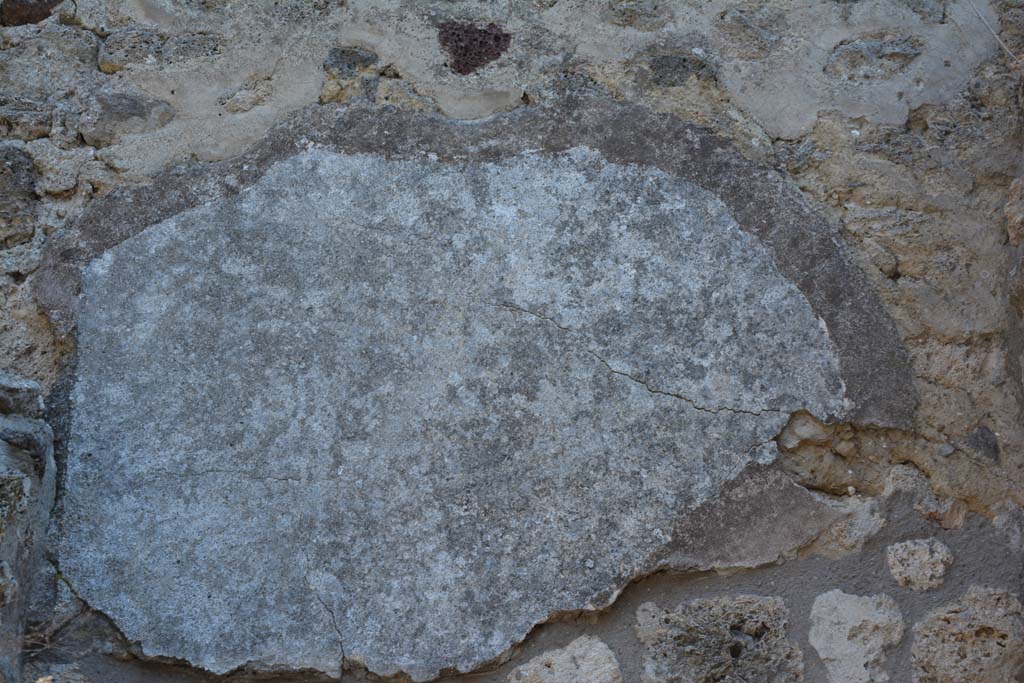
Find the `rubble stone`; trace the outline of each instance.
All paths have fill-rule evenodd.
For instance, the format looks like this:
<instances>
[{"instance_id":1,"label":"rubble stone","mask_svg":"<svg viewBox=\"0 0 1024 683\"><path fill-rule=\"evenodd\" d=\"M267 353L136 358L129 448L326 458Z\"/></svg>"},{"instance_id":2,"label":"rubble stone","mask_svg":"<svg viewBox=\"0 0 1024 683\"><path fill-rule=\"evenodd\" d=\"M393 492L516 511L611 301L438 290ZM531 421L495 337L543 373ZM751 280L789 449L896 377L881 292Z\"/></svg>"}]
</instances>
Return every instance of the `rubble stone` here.
<instances>
[{"instance_id":1,"label":"rubble stone","mask_svg":"<svg viewBox=\"0 0 1024 683\"><path fill-rule=\"evenodd\" d=\"M913 628L914 640L912 647L913 683L981 683L1012 682L1024 669L1024 611L1018 598L1005 590L972 586L961 599L933 611Z\"/></svg>"},{"instance_id":2,"label":"rubble stone","mask_svg":"<svg viewBox=\"0 0 1024 683\"><path fill-rule=\"evenodd\" d=\"M812 607L809 640L826 666L831 683L885 683L891 679L886 670L886 659L889 651L899 644L904 631L904 624L899 610L893 599L885 595L860 596L846 594L838 589L817 596Z\"/></svg>"},{"instance_id":3,"label":"rubble stone","mask_svg":"<svg viewBox=\"0 0 1024 683\"><path fill-rule=\"evenodd\" d=\"M622 683L622 677L617 660L608 646L599 639L589 636L582 636L563 648L549 651L516 668L507 678L507 683Z\"/></svg>"},{"instance_id":4,"label":"rubble stone","mask_svg":"<svg viewBox=\"0 0 1024 683\"><path fill-rule=\"evenodd\" d=\"M899 585L909 587L915 590L928 590L941 586L947 568L953 561L953 555L947 546L936 538L903 541L889 546L886 554L888 566L893 577Z\"/></svg>"},{"instance_id":5,"label":"rubble stone","mask_svg":"<svg viewBox=\"0 0 1024 683\"><path fill-rule=\"evenodd\" d=\"M700 599L683 604L674 609L664 609L651 602L641 605L637 613L637 636L644 647L642 683L671 683L679 680L688 683L744 682L753 683L803 683L803 656L800 648L787 637L788 611L780 598L745 595L728 597Z\"/></svg>"}]
</instances>

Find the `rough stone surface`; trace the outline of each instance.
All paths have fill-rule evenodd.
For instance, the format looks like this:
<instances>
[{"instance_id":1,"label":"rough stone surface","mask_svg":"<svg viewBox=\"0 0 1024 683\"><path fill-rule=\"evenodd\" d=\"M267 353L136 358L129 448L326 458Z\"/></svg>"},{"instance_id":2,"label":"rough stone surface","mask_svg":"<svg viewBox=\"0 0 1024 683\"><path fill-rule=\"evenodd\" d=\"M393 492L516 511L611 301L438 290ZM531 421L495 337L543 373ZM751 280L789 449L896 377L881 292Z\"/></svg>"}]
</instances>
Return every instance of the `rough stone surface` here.
<instances>
[{"instance_id":1,"label":"rough stone surface","mask_svg":"<svg viewBox=\"0 0 1024 683\"><path fill-rule=\"evenodd\" d=\"M94 261L85 276L60 567L86 601L108 613L147 653L178 657L218 672L247 663L336 671L340 647L381 674L402 670L424 680L446 666L468 670L504 651L553 611L600 605L669 540L676 517L707 499L751 462L796 408L829 415L843 411L841 381L833 344L800 293L709 193L656 170L612 164L586 148L549 158L526 154L493 164L444 164L428 160L402 162L312 150L280 163L237 198L199 208L146 230ZM276 545L273 556L253 556L249 543ZM233 484L241 478L262 491L256 498ZM245 600L257 584L268 602ZM164 277L153 278L152 263L163 263Z\"/></svg>"},{"instance_id":2,"label":"rough stone surface","mask_svg":"<svg viewBox=\"0 0 1024 683\"><path fill-rule=\"evenodd\" d=\"M911 62L922 53L922 41L910 35L896 35L880 32L842 42L833 49L824 70L830 77L852 81L864 81L888 77L907 68Z\"/></svg>"},{"instance_id":3,"label":"rough stone surface","mask_svg":"<svg viewBox=\"0 0 1024 683\"><path fill-rule=\"evenodd\" d=\"M345 79L355 77L361 70L378 62L379 57L373 52L355 47L346 47L342 48L334 48L329 51L323 65L326 72L331 76L338 79Z\"/></svg>"},{"instance_id":4,"label":"rough stone surface","mask_svg":"<svg viewBox=\"0 0 1024 683\"><path fill-rule=\"evenodd\" d=\"M28 601L44 546L45 532L54 500L56 472L53 455L53 435L47 423L28 416L38 414L41 399L33 383L4 373L0 378L0 680L13 683L20 681Z\"/></svg>"},{"instance_id":5,"label":"rough stone surface","mask_svg":"<svg viewBox=\"0 0 1024 683\"><path fill-rule=\"evenodd\" d=\"M36 178L32 159L22 146L9 143L0 146L0 244L8 248L21 244L31 239L36 227L37 198L34 192Z\"/></svg>"},{"instance_id":6,"label":"rough stone surface","mask_svg":"<svg viewBox=\"0 0 1024 683\"><path fill-rule=\"evenodd\" d=\"M44 137L50 131L51 115L44 104L20 98L10 98L0 95L0 136L11 139L24 141Z\"/></svg>"},{"instance_id":7,"label":"rough stone surface","mask_svg":"<svg viewBox=\"0 0 1024 683\"><path fill-rule=\"evenodd\" d=\"M60 195L74 191L78 185L83 168L88 161L94 157L94 151L89 148L73 148L69 149L59 146L49 139L33 140L26 144L26 149L31 156L36 170L35 190L39 195L48 194Z\"/></svg>"},{"instance_id":8,"label":"rough stone surface","mask_svg":"<svg viewBox=\"0 0 1024 683\"><path fill-rule=\"evenodd\" d=\"M557 610L511 647L470 675L445 672L440 683L504 683L515 668L586 635L599 638L614 650L624 681L642 679L643 650L634 633L636 607L749 594L779 595L790 609L789 637L804 648L804 677L811 683L827 683L829 671L809 642L813 601L823 592L892 596L910 625L940 605L956 606L970 582L1018 595L1024 582L1024 383L1024 198L1019 55L1024 54L1024 8L1015 0L708 0L696 3L655 0L273 0L0 0L0 14L30 9L29 24L0 18L0 138L0 274L0 367L39 383L1 380L0 405L52 424L58 471L86 462L73 448L82 270L162 224L186 225L190 209L226 206L247 192L268 195L267 173L297 155L320 152L462 169L528 158L551 160L585 147L613 165L663 173L708 191L785 279L796 287L830 338L844 385L843 410L830 416L798 410L771 440L692 509L681 499L659 538L638 540L643 530L594 521L604 535L569 547L643 546L594 602L600 611ZM176 659L150 657L148 648L164 631L126 640L116 620L79 600L61 565L63 524L53 523L45 561L30 570L0 561L0 592L23 600L31 582L22 681L98 683L224 683L225 679ZM941 540L956 558L940 585L922 591L898 584L887 567L887 546L927 537ZM666 512L670 495L691 485L684 478L668 483L663 463L619 478L634 497L622 520ZM490 477L481 466L472 480L517 490L522 506L588 500L591 477L567 476L529 492L530 479ZM229 676L233 682L326 683L328 676L311 671L263 672L258 660ZM706 454L712 472L743 459L709 450L724 437L714 428L671 447ZM360 662L361 647L330 641L323 658L344 657L345 683L376 681ZM520 559L585 584L557 544ZM270 614L293 601L253 585L237 587L238 603ZM906 637L885 659L890 681L912 681L912 638ZM470 595L475 624L524 616ZM241 538L254 558L295 551L295 544ZM274 494L225 471L222 483L268 501ZM416 191L384 182L372 187L382 206ZM221 282L221 264L197 261L196 283ZM480 514L449 534L459 542L494 519ZM443 26L464 27L456 56L439 41ZM166 551L186 563L204 532ZM325 611L306 589L297 608L319 619ZM26 501L21 474L7 479L15 506ZM981 667L970 676L1008 683L1005 670ZM132 586L141 608L173 615ZM382 624L403 619L389 606L374 617ZM149 278L164 280L166 266L154 257ZM448 234L449 219L431 216L435 234ZM469 74L452 67L458 55L471 59ZM603 570L596 557L586 557L583 573ZM281 394L268 404L280 413L291 399ZM400 482L437 482L414 472ZM339 632L363 629L338 618ZM481 654L479 632L465 643ZM486 574L457 588L488 584ZM163 433L195 423L189 415ZM671 336L651 334L650 349ZM0 630L19 622L4 613ZM66 507L62 483L55 510ZM315 317L292 323L306 331ZM117 300L136 300L131 286ZM176 528L202 524L188 516ZM667 350L687 347L673 336ZM286 343L282 359L298 357Z\"/></svg>"},{"instance_id":9,"label":"rough stone surface","mask_svg":"<svg viewBox=\"0 0 1024 683\"><path fill-rule=\"evenodd\" d=\"M582 636L563 648L552 650L532 659L509 674L507 678L507 683L621 683L623 679L618 663L612 651L599 639L588 636Z\"/></svg>"},{"instance_id":10,"label":"rough stone surface","mask_svg":"<svg viewBox=\"0 0 1024 683\"><path fill-rule=\"evenodd\" d=\"M65 349L53 334L47 317L30 297L26 296L23 288L19 289L9 276L0 276L0 299L4 304L0 309L4 313L0 318L0 367L10 371L23 371L25 375L36 378L42 383L52 384L60 365L60 358Z\"/></svg>"},{"instance_id":11,"label":"rough stone surface","mask_svg":"<svg viewBox=\"0 0 1024 683\"><path fill-rule=\"evenodd\" d=\"M802 652L787 636L788 611L780 598L745 595L727 597L695 600L673 610L663 609L652 603L642 604L637 613L637 635L644 648L643 683L667 683L676 681L688 683L799 683L804 681Z\"/></svg>"},{"instance_id":12,"label":"rough stone surface","mask_svg":"<svg viewBox=\"0 0 1024 683\"><path fill-rule=\"evenodd\" d=\"M354 47L331 48L323 64L323 68L326 75L319 97L321 103L335 102L342 103L354 97L363 96L364 99L375 100L381 88L382 75L386 74L385 83L397 79L392 66L386 65L380 68L371 68L379 64L379 57L375 53Z\"/></svg>"},{"instance_id":13,"label":"rough stone surface","mask_svg":"<svg viewBox=\"0 0 1024 683\"><path fill-rule=\"evenodd\" d=\"M806 546L849 515L847 507L819 497L792 482L789 478L774 469L750 466L739 476L723 487L714 498L704 503L691 515L687 516L675 527L668 551L660 563L677 569L696 570L750 568L766 565L794 557L798 550Z\"/></svg>"},{"instance_id":14,"label":"rough stone surface","mask_svg":"<svg viewBox=\"0 0 1024 683\"><path fill-rule=\"evenodd\" d=\"M139 95L124 93L99 93L91 106L82 116L80 131L84 140L90 145L98 148L108 146L119 141L122 135L144 133L159 129L172 120L174 116L174 110L167 102Z\"/></svg>"},{"instance_id":15,"label":"rough stone surface","mask_svg":"<svg viewBox=\"0 0 1024 683\"><path fill-rule=\"evenodd\" d=\"M1010 242L1014 246L1019 246L1024 240L1024 178L1016 178L1010 187L1009 196L1004 209L1007 225L1007 232Z\"/></svg>"},{"instance_id":16,"label":"rough stone surface","mask_svg":"<svg viewBox=\"0 0 1024 683\"><path fill-rule=\"evenodd\" d=\"M14 414L34 418L42 417L43 408L42 391L40 385L36 382L22 378L0 370L0 414Z\"/></svg>"},{"instance_id":17,"label":"rough stone surface","mask_svg":"<svg viewBox=\"0 0 1024 683\"><path fill-rule=\"evenodd\" d=\"M1024 669L1024 615L1020 601L1015 595L1003 590L972 586L960 600L935 610L914 627L913 658L913 679L915 683L994 683L998 681L1014 681Z\"/></svg>"},{"instance_id":18,"label":"rough stone surface","mask_svg":"<svg viewBox=\"0 0 1024 683\"><path fill-rule=\"evenodd\" d=\"M841 518L816 537L811 548L816 553L833 558L860 551L868 541L882 530L886 523L885 517L880 513L877 503L872 499L849 498L843 509L845 513Z\"/></svg>"},{"instance_id":19,"label":"rough stone surface","mask_svg":"<svg viewBox=\"0 0 1024 683\"><path fill-rule=\"evenodd\" d=\"M886 659L889 653L901 640L904 630L903 619L895 602L887 595L860 596L847 594L839 590L833 590L816 597L812 607L809 640L826 666L830 683L884 683L890 680L886 667Z\"/></svg>"},{"instance_id":20,"label":"rough stone surface","mask_svg":"<svg viewBox=\"0 0 1024 683\"><path fill-rule=\"evenodd\" d=\"M945 572L954 559L952 553L946 545L936 539L915 539L894 544L887 547L886 558L890 572L899 585L909 587L915 590L928 590L942 585Z\"/></svg>"},{"instance_id":21,"label":"rough stone surface","mask_svg":"<svg viewBox=\"0 0 1024 683\"><path fill-rule=\"evenodd\" d=\"M701 56L701 50L698 49L690 53L660 55L651 60L650 64L651 78L652 82L660 86L671 87L684 85L689 78L695 76L699 78L714 78L714 68L707 60Z\"/></svg>"},{"instance_id":22,"label":"rough stone surface","mask_svg":"<svg viewBox=\"0 0 1024 683\"><path fill-rule=\"evenodd\" d=\"M103 73L112 74L131 67L150 65L166 65L216 54L221 48L221 42L215 34L207 33L188 33L166 36L155 31L144 29L122 29L106 37L100 48L98 59L98 67Z\"/></svg>"}]
</instances>

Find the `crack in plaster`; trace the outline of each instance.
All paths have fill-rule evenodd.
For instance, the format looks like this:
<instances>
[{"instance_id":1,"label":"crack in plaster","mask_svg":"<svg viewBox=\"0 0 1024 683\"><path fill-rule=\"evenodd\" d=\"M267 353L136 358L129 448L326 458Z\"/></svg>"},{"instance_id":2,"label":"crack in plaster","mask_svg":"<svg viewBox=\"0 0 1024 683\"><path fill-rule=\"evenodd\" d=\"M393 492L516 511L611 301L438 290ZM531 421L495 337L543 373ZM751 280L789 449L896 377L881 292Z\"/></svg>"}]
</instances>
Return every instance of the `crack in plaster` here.
<instances>
[{"instance_id":1,"label":"crack in plaster","mask_svg":"<svg viewBox=\"0 0 1024 683\"><path fill-rule=\"evenodd\" d=\"M676 393L655 388L647 381L629 373L615 368L603 357L588 347L585 351L597 360L612 374L624 377L642 386L651 394L666 396L682 401L699 411L712 414L718 414L724 412L755 416L761 416L767 413L783 415L789 413L778 409L764 408L752 410L727 406L705 406L686 396ZM564 331L579 335L580 331L562 325L552 318L515 305L503 302L496 303L482 302L491 307L506 310L527 315L546 322Z\"/></svg>"}]
</instances>

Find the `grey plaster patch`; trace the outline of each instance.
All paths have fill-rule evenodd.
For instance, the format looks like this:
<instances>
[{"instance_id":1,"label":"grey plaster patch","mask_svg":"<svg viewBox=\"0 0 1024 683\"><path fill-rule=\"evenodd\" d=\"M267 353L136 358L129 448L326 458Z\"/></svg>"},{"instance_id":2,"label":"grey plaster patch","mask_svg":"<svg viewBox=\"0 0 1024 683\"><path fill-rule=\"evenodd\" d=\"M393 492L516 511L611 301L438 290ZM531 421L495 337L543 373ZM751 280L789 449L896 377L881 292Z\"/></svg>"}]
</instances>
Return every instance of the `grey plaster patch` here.
<instances>
[{"instance_id":1,"label":"grey plaster patch","mask_svg":"<svg viewBox=\"0 0 1024 683\"><path fill-rule=\"evenodd\" d=\"M991 3L952 0L941 7L941 21L929 20L924 2L890 3L880 0L847 3L830 1L796 6L785 13L788 29L764 58L732 60L719 71L719 79L737 106L750 113L772 137L795 139L808 133L814 126L820 111L839 110L852 119L859 117L886 125L902 125L911 111L927 103L948 100L966 85L973 70L996 52L999 46L984 27L997 21Z\"/></svg>"},{"instance_id":2,"label":"grey plaster patch","mask_svg":"<svg viewBox=\"0 0 1024 683\"><path fill-rule=\"evenodd\" d=\"M669 545L679 517L708 499L756 459L795 409L824 415L844 413L839 358L826 328L799 289L780 273L769 249L739 226L715 195L659 169L613 163L586 147L554 155L526 153L487 163L340 153L313 147L273 166L250 189L159 223L104 253L84 271L60 555L61 569L87 602L106 613L149 655L176 657L219 673L247 664L266 669L314 668L337 674L342 655L384 675L404 671L422 681L445 669L470 670L502 654L554 611L602 607Z\"/></svg>"},{"instance_id":3,"label":"grey plaster patch","mask_svg":"<svg viewBox=\"0 0 1024 683\"><path fill-rule=\"evenodd\" d=\"M797 484L786 475L771 467L749 467L740 475L721 488L715 497L703 503L694 514L685 516L674 530L672 542L661 564L678 570L724 570L764 566L794 556L797 550L807 545L850 513L844 507Z\"/></svg>"},{"instance_id":4,"label":"grey plaster patch","mask_svg":"<svg viewBox=\"0 0 1024 683\"><path fill-rule=\"evenodd\" d=\"M342 108L312 106L282 123L248 154L218 164L191 164L170 168L147 187L117 190L94 202L74 229L53 237L39 272L32 279L33 294L48 309L51 319L62 332L74 329L81 265L146 227L204 202L231 195L257 182L271 165L314 144L346 153L381 153L392 159L414 159L432 155L443 161L493 161L530 151L551 156L580 145L596 149L611 162L651 166L704 188L719 197L740 228L763 242L782 275L796 285L825 325L838 353L850 407L844 418L857 422L911 429L917 398L908 355L881 301L840 240L836 226L824 218L798 190L775 171L742 158L728 142L697 126L635 106L612 102L580 79L568 78L545 104L472 124L455 122L433 115L368 108L358 103ZM818 415L823 419L838 419L840 415Z\"/></svg>"}]
</instances>

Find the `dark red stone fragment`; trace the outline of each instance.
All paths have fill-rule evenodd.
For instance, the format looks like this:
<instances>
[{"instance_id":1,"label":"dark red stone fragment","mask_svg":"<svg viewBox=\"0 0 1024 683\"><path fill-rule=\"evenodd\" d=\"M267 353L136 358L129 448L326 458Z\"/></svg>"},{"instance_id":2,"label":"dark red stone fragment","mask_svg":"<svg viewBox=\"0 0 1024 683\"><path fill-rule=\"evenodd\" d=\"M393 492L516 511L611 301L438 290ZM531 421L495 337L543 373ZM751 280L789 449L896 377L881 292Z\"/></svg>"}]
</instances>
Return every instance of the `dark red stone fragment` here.
<instances>
[{"instance_id":1,"label":"dark red stone fragment","mask_svg":"<svg viewBox=\"0 0 1024 683\"><path fill-rule=\"evenodd\" d=\"M40 22L47 18L55 6L60 4L61 0L2 0L0 7L0 24L7 26L14 26Z\"/></svg>"},{"instance_id":2,"label":"dark red stone fragment","mask_svg":"<svg viewBox=\"0 0 1024 683\"><path fill-rule=\"evenodd\" d=\"M457 73L465 75L472 73L483 66L495 60L508 49L511 41L511 35L492 22L482 29L469 23L447 22L439 26L439 44L450 55L449 66Z\"/></svg>"}]
</instances>

